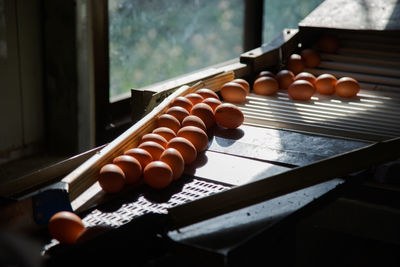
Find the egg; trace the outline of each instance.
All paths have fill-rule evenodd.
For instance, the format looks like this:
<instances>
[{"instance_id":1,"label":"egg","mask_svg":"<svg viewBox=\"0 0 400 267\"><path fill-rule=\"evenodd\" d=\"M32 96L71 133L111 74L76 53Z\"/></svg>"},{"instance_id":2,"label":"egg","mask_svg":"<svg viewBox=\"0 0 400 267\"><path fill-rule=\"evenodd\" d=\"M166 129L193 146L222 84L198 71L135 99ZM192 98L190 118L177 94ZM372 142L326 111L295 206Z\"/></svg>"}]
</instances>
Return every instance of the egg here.
<instances>
[{"instance_id":1,"label":"egg","mask_svg":"<svg viewBox=\"0 0 400 267\"><path fill-rule=\"evenodd\" d=\"M317 77L315 83L315 87L316 89L320 94L329 95L333 94L335 91L335 86L337 81L336 77L331 74L325 73L326 74L322 74Z\"/></svg>"},{"instance_id":2,"label":"egg","mask_svg":"<svg viewBox=\"0 0 400 267\"><path fill-rule=\"evenodd\" d=\"M295 81L290 85L288 89L288 93L291 98L295 100L301 100L306 101L310 99L314 93L315 91L315 87L309 82L305 80L298 80L296 81Z\"/></svg>"},{"instance_id":3,"label":"egg","mask_svg":"<svg viewBox=\"0 0 400 267\"><path fill-rule=\"evenodd\" d=\"M217 124L223 127L231 129L234 129L240 126L244 121L244 116L242 111L236 106L230 103L224 103L217 107L215 114Z\"/></svg>"},{"instance_id":4,"label":"egg","mask_svg":"<svg viewBox=\"0 0 400 267\"><path fill-rule=\"evenodd\" d=\"M180 178L184 171L184 167L185 165L184 160L182 156L179 151L173 148L167 148L162 154L160 158L160 161L165 162L171 168L173 175L173 180L176 180Z\"/></svg>"},{"instance_id":5,"label":"egg","mask_svg":"<svg viewBox=\"0 0 400 267\"><path fill-rule=\"evenodd\" d=\"M162 114L157 118L156 124L157 122L157 127L166 127L172 129L175 133L180 129L181 125L181 124L178 119L173 116L169 114L164 114L166 113Z\"/></svg>"},{"instance_id":6,"label":"egg","mask_svg":"<svg viewBox=\"0 0 400 267\"><path fill-rule=\"evenodd\" d=\"M203 130L206 131L207 131L206 125L205 124L202 119L201 120L198 116L192 115L188 115L182 122L182 127L189 126L194 126L198 127ZM208 98L211 99L215 99L213 98Z\"/></svg>"},{"instance_id":7,"label":"egg","mask_svg":"<svg viewBox=\"0 0 400 267\"><path fill-rule=\"evenodd\" d=\"M61 243L70 244L74 244L78 239L85 229L85 227L80 217L74 213L69 211L61 211L54 214L50 219L48 223L48 230L50 234L53 238L57 240Z\"/></svg>"},{"instance_id":8,"label":"egg","mask_svg":"<svg viewBox=\"0 0 400 267\"><path fill-rule=\"evenodd\" d=\"M196 103L200 103L205 99L202 96L196 93L190 93L184 96L186 97L186 98L191 101L193 105L198 104Z\"/></svg>"},{"instance_id":9,"label":"egg","mask_svg":"<svg viewBox=\"0 0 400 267\"><path fill-rule=\"evenodd\" d=\"M194 92L202 96L204 99L209 98L214 98L219 99L219 97L215 92L210 89L206 88L202 88L197 90Z\"/></svg>"},{"instance_id":10,"label":"egg","mask_svg":"<svg viewBox=\"0 0 400 267\"><path fill-rule=\"evenodd\" d=\"M152 162L146 166L143 172L144 182L151 187L157 189L161 189L165 188L172 182L173 178L173 174L172 170L170 166L164 162L157 160Z\"/></svg>"},{"instance_id":11,"label":"egg","mask_svg":"<svg viewBox=\"0 0 400 267\"><path fill-rule=\"evenodd\" d=\"M298 54L292 54L288 59L286 64L286 68L291 71L294 73L292 74L297 74L303 71L305 67L302 57Z\"/></svg>"},{"instance_id":12,"label":"egg","mask_svg":"<svg viewBox=\"0 0 400 267\"><path fill-rule=\"evenodd\" d=\"M302 72L298 74L295 77L295 81L298 80L304 80L308 81L314 85L315 87L316 78L313 74L306 72Z\"/></svg>"},{"instance_id":13,"label":"egg","mask_svg":"<svg viewBox=\"0 0 400 267\"><path fill-rule=\"evenodd\" d=\"M180 129L177 134L178 137L182 137L187 139L188 140L193 144L196 149L197 153L204 151L207 148L208 144L208 137L205 131L195 126L185 126Z\"/></svg>"},{"instance_id":14,"label":"egg","mask_svg":"<svg viewBox=\"0 0 400 267\"><path fill-rule=\"evenodd\" d=\"M248 95L250 91L250 86L248 82L244 79L238 78L235 79L231 81L239 84L242 85L245 89Z\"/></svg>"},{"instance_id":15,"label":"egg","mask_svg":"<svg viewBox=\"0 0 400 267\"><path fill-rule=\"evenodd\" d=\"M193 105L193 103L187 98L182 96L178 96L172 101L170 106L172 107L175 106L179 106L185 108L189 113L191 109Z\"/></svg>"},{"instance_id":16,"label":"egg","mask_svg":"<svg viewBox=\"0 0 400 267\"><path fill-rule=\"evenodd\" d=\"M276 76L276 80L278 81L279 87L281 89L286 89L288 88L290 84L294 82L295 76L292 71L286 70L282 70L278 72Z\"/></svg>"},{"instance_id":17,"label":"egg","mask_svg":"<svg viewBox=\"0 0 400 267\"><path fill-rule=\"evenodd\" d=\"M153 161L156 160L157 160L161 157L160 156L165 149L162 145L153 141L147 141L142 143L137 147L140 148L141 148L145 150L151 154Z\"/></svg>"},{"instance_id":18,"label":"egg","mask_svg":"<svg viewBox=\"0 0 400 267\"><path fill-rule=\"evenodd\" d=\"M169 114L173 116L178 119L179 122L181 123L184 118L190 114L189 111L184 108L180 106L174 106L167 109L166 114Z\"/></svg>"},{"instance_id":19,"label":"egg","mask_svg":"<svg viewBox=\"0 0 400 267\"><path fill-rule=\"evenodd\" d=\"M148 133L144 135L143 135L140 142L141 143L148 141L153 141L157 143L158 143L164 147L166 147L167 141L164 137L156 133Z\"/></svg>"},{"instance_id":20,"label":"egg","mask_svg":"<svg viewBox=\"0 0 400 267\"><path fill-rule=\"evenodd\" d=\"M195 161L197 154L196 148L194 146L190 141L185 138L181 137L175 137L169 141L167 145L167 149L170 148L174 148L179 151L182 156L184 160L185 164L189 164Z\"/></svg>"},{"instance_id":21,"label":"egg","mask_svg":"<svg viewBox=\"0 0 400 267\"><path fill-rule=\"evenodd\" d=\"M329 34L326 34L319 38L317 45L320 51L321 50L322 52L331 53L336 53L339 48L339 43L338 39L334 36Z\"/></svg>"},{"instance_id":22,"label":"egg","mask_svg":"<svg viewBox=\"0 0 400 267\"><path fill-rule=\"evenodd\" d=\"M344 98L348 98L355 97L358 93L360 90L360 86L358 82L354 78L348 77L343 77L336 81L335 91L337 95Z\"/></svg>"},{"instance_id":23,"label":"egg","mask_svg":"<svg viewBox=\"0 0 400 267\"><path fill-rule=\"evenodd\" d=\"M266 76L262 76L264 77L260 77L255 80L253 86L253 92L260 95L265 95L265 96L274 94L278 91L278 87L279 87L278 83L274 78Z\"/></svg>"},{"instance_id":24,"label":"egg","mask_svg":"<svg viewBox=\"0 0 400 267\"><path fill-rule=\"evenodd\" d=\"M214 124L215 123L215 119L214 112L210 106L204 103L199 103L194 105L191 111L191 115L197 116L198 117L203 121L206 126L207 129L211 128Z\"/></svg>"},{"instance_id":25,"label":"egg","mask_svg":"<svg viewBox=\"0 0 400 267\"><path fill-rule=\"evenodd\" d=\"M99 173L98 180L99 184L104 191L108 193L116 193L122 190L125 184L126 177L122 169L118 166L110 163L105 165L101 168Z\"/></svg>"},{"instance_id":26,"label":"egg","mask_svg":"<svg viewBox=\"0 0 400 267\"><path fill-rule=\"evenodd\" d=\"M276 79L276 75L270 71L265 71L267 70L263 71L259 72L259 73L256 78L256 79L260 77L265 77L263 76L270 77Z\"/></svg>"},{"instance_id":27,"label":"egg","mask_svg":"<svg viewBox=\"0 0 400 267\"><path fill-rule=\"evenodd\" d=\"M152 132L160 135L164 137L167 141L167 142L171 139L176 136L176 134L172 129L165 127L156 127ZM185 117L184 121L186 119Z\"/></svg>"},{"instance_id":28,"label":"egg","mask_svg":"<svg viewBox=\"0 0 400 267\"><path fill-rule=\"evenodd\" d=\"M125 183L128 184L133 184L138 182L139 181L142 174L142 168L140 162L135 158L131 156L127 155L121 155L114 158L113 163L122 169L125 175Z\"/></svg>"},{"instance_id":29,"label":"egg","mask_svg":"<svg viewBox=\"0 0 400 267\"><path fill-rule=\"evenodd\" d=\"M137 160L138 160L141 165L142 169L142 172L146 165L148 164L153 160L152 155L147 151L141 148L137 148L131 148L124 152L124 155L128 155L135 158Z\"/></svg>"},{"instance_id":30,"label":"egg","mask_svg":"<svg viewBox=\"0 0 400 267\"><path fill-rule=\"evenodd\" d=\"M303 49L300 54L304 62L305 66L310 68L314 68L318 66L320 62L320 57L318 53L315 50L308 48L307 49Z\"/></svg>"},{"instance_id":31,"label":"egg","mask_svg":"<svg viewBox=\"0 0 400 267\"><path fill-rule=\"evenodd\" d=\"M213 110L214 112L215 110L215 108L222 103L221 101L215 98L207 98L203 100L202 103L204 103L210 106Z\"/></svg>"},{"instance_id":32,"label":"egg","mask_svg":"<svg viewBox=\"0 0 400 267\"><path fill-rule=\"evenodd\" d=\"M241 103L245 101L246 99L247 92L245 88L241 85L235 82L227 82L221 87L220 92L224 101L235 103Z\"/></svg>"}]
</instances>

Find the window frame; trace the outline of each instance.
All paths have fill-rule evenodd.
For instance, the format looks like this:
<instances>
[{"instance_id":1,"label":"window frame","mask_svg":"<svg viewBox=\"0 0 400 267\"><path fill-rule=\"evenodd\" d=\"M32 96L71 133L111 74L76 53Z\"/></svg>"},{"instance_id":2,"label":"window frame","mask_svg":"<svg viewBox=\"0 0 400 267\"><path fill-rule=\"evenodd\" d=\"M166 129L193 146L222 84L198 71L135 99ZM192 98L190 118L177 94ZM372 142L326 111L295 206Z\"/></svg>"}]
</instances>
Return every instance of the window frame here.
<instances>
[{"instance_id":1,"label":"window frame","mask_svg":"<svg viewBox=\"0 0 400 267\"><path fill-rule=\"evenodd\" d=\"M109 55L109 33L108 0L92 0L91 5L87 5L91 10L92 30L93 38L94 82L95 94L94 98L95 104L95 144L98 146L110 141L130 127L132 123L131 105L131 97L126 94L116 97L111 100L109 91L110 85ZM263 0L244 0L244 12L243 41L242 46L244 52L252 49L261 46L262 42L263 14ZM227 61L218 65L227 65L232 64L232 61ZM179 76L184 81L185 75L189 77L192 73ZM145 88L155 87L151 85ZM199 73L205 69L198 70ZM175 79L178 77L174 77L170 79Z\"/></svg>"}]
</instances>

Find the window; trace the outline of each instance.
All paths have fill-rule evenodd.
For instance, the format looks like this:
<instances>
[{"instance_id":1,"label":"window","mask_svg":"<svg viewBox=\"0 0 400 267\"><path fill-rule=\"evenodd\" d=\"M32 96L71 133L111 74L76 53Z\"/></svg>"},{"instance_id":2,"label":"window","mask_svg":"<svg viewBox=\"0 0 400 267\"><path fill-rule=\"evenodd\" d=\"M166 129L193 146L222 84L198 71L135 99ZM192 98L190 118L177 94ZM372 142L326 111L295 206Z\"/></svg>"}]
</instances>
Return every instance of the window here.
<instances>
[{"instance_id":1,"label":"window","mask_svg":"<svg viewBox=\"0 0 400 267\"><path fill-rule=\"evenodd\" d=\"M268 43L275 39L285 28L297 28L298 23L310 13L314 9L325 0L288 0L284 1L274 0L264 0L263 33L263 43Z\"/></svg>"},{"instance_id":2,"label":"window","mask_svg":"<svg viewBox=\"0 0 400 267\"><path fill-rule=\"evenodd\" d=\"M130 88L141 88L220 63L233 59L238 59L241 53L271 41L285 28L296 28L298 22L323 0L310 0L306 1L296 0L281 1L275 0L184 0L169 1L165 0L102 0L103 5L93 4L95 33L95 54L100 55L100 64L96 63L94 67L99 69L96 82L96 143L101 144L114 138L130 125Z\"/></svg>"},{"instance_id":3,"label":"window","mask_svg":"<svg viewBox=\"0 0 400 267\"><path fill-rule=\"evenodd\" d=\"M109 45L110 67L110 99L121 94L127 93L132 88L139 88L231 59L238 57L242 52L244 2L240 0L211 0L207 1L189 0L172 1L162 0L145 1L137 0L108 0L109 20Z\"/></svg>"}]
</instances>

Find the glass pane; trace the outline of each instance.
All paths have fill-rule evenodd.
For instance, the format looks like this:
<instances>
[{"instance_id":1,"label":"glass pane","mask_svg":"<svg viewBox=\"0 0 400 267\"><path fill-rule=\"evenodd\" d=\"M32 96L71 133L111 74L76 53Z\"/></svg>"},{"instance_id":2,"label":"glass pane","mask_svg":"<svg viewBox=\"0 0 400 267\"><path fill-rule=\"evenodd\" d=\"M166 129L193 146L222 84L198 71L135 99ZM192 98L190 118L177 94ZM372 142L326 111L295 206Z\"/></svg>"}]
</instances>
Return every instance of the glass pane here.
<instances>
[{"instance_id":1,"label":"glass pane","mask_svg":"<svg viewBox=\"0 0 400 267\"><path fill-rule=\"evenodd\" d=\"M111 97L127 92L132 88L139 88L205 67L231 59L239 56L242 51L243 20L244 4L242 0L177 0L173 1L163 0L144 1L140 0L108 0L109 6L109 45L110 67L110 93Z\"/></svg>"},{"instance_id":2,"label":"glass pane","mask_svg":"<svg viewBox=\"0 0 400 267\"><path fill-rule=\"evenodd\" d=\"M310 13L314 9L325 0L284 0L286 1L278 0L264 0L263 32L263 43L268 43L275 39L285 28L297 28L298 23Z\"/></svg>"}]
</instances>

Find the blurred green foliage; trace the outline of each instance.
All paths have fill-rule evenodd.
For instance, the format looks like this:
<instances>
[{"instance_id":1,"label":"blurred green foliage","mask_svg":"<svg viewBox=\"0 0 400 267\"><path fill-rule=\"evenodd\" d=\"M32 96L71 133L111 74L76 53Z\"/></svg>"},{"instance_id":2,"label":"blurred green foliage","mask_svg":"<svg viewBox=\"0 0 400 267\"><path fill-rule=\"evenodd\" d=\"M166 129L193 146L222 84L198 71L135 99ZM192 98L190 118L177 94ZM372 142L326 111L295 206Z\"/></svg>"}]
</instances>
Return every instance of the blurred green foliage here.
<instances>
[{"instance_id":1,"label":"blurred green foliage","mask_svg":"<svg viewBox=\"0 0 400 267\"><path fill-rule=\"evenodd\" d=\"M146 1L136 0L109 0L110 80L110 97L129 91L132 88L138 88L199 69L204 67L237 57L242 51L243 8L243 0L202 0L170 1L150 0Z\"/></svg>"},{"instance_id":2,"label":"blurred green foliage","mask_svg":"<svg viewBox=\"0 0 400 267\"><path fill-rule=\"evenodd\" d=\"M304 18L314 9L325 0L264 0L264 12L263 35L263 43L269 43L274 39L281 33L283 29L288 28L295 29L300 21Z\"/></svg>"},{"instance_id":3,"label":"blurred green foliage","mask_svg":"<svg viewBox=\"0 0 400 267\"><path fill-rule=\"evenodd\" d=\"M108 0L109 6L109 46L110 68L110 98L128 92L132 88L139 88L237 57L242 53L244 0L176 0L172 1L162 0ZM298 22L323 0L264 0L264 21L263 42L267 43L273 39L285 28L295 28Z\"/></svg>"}]
</instances>

